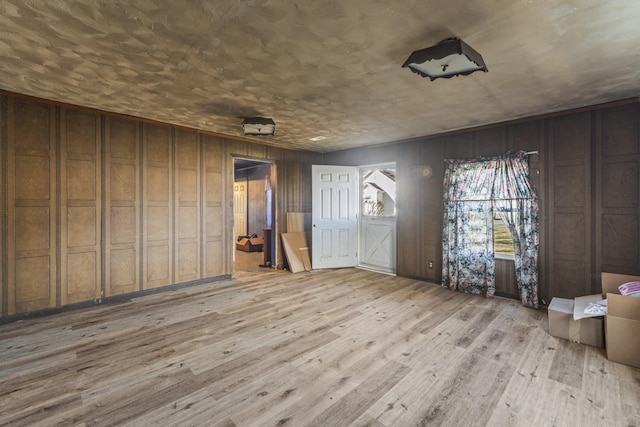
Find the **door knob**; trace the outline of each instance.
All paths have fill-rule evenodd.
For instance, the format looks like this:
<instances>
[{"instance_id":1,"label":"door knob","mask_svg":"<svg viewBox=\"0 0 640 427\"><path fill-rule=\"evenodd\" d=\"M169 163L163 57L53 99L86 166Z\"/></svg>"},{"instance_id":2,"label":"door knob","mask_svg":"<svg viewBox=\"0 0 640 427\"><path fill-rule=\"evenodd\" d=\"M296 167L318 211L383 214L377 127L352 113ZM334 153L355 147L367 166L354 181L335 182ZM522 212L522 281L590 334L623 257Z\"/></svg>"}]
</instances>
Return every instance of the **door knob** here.
<instances>
[{"instance_id":1,"label":"door knob","mask_svg":"<svg viewBox=\"0 0 640 427\"><path fill-rule=\"evenodd\" d=\"M313 224L313 227L316 228L317 226L317 224Z\"/></svg>"}]
</instances>

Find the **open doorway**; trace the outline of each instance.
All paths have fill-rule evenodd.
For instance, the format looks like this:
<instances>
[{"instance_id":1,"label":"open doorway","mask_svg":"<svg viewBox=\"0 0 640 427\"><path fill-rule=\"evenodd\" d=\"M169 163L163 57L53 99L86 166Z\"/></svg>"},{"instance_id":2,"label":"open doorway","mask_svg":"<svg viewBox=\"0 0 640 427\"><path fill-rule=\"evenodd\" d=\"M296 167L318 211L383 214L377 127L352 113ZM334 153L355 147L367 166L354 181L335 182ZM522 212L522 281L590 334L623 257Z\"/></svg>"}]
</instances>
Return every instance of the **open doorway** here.
<instances>
[{"instance_id":1,"label":"open doorway","mask_svg":"<svg viewBox=\"0 0 640 427\"><path fill-rule=\"evenodd\" d=\"M277 264L275 245L275 197L276 167L275 163L263 160L234 157L234 246L234 272L266 270Z\"/></svg>"}]
</instances>

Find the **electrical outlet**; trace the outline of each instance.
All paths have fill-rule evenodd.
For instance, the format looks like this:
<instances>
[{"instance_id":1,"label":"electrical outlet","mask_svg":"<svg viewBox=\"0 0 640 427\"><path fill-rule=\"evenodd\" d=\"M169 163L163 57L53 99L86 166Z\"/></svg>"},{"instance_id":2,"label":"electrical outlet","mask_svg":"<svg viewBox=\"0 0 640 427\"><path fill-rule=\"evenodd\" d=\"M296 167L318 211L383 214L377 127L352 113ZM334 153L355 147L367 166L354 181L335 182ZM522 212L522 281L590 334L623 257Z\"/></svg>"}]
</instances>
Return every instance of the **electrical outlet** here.
<instances>
[{"instance_id":1,"label":"electrical outlet","mask_svg":"<svg viewBox=\"0 0 640 427\"><path fill-rule=\"evenodd\" d=\"M434 262L430 261L428 263L429 268L433 268L433 263Z\"/></svg>"}]
</instances>

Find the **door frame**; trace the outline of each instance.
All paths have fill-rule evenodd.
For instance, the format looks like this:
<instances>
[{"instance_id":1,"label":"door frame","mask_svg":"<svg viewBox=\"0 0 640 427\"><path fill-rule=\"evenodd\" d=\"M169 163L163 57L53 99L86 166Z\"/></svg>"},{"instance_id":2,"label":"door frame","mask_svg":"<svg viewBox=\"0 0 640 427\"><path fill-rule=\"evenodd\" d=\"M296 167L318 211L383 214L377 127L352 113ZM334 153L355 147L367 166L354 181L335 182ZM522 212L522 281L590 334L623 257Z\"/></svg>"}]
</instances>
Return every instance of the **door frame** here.
<instances>
[{"instance_id":1,"label":"door frame","mask_svg":"<svg viewBox=\"0 0 640 427\"><path fill-rule=\"evenodd\" d=\"M236 160L243 160L255 163L256 165L261 164L267 164L271 165L270 173L271 195L271 243L270 247L271 263L271 268L275 268L278 264L278 253L279 246L277 236L277 226L278 222L277 205L277 160L249 156L243 155L231 154L232 160L232 175L231 186L232 190L235 182ZM234 217L233 231L234 236L232 244L233 262L233 272L235 272L235 219ZM233 196L232 203L235 203ZM269 206L266 207L268 212ZM249 180L246 181L248 185ZM232 205L232 212L234 207Z\"/></svg>"},{"instance_id":2,"label":"door frame","mask_svg":"<svg viewBox=\"0 0 640 427\"><path fill-rule=\"evenodd\" d=\"M371 169L392 168L396 170L396 178L397 176L397 164L394 160L393 162L388 162L362 165L358 166L357 172L358 184L358 225L357 234L358 232L357 268L395 276L397 275L398 258L397 249L398 251L397 238L397 200L395 201L396 207L396 214L394 217L394 235L392 252L393 250L393 266L391 271L376 268L370 265L362 264L361 260L361 256L364 252L362 239L364 234L362 228L363 216L364 218L362 206L364 199L362 174L363 170Z\"/></svg>"}]
</instances>

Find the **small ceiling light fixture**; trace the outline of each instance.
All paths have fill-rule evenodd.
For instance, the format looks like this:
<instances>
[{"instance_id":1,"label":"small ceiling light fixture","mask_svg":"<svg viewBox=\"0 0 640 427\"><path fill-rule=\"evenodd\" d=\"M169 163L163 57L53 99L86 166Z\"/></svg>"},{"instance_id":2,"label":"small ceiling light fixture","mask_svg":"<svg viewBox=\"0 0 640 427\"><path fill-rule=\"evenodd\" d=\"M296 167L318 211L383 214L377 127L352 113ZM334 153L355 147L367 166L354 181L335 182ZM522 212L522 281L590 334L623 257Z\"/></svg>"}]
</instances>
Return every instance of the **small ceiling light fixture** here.
<instances>
[{"instance_id":1,"label":"small ceiling light fixture","mask_svg":"<svg viewBox=\"0 0 640 427\"><path fill-rule=\"evenodd\" d=\"M253 117L251 118L245 118L242 124L243 126L243 131L245 136L274 136L275 132L275 123L272 118Z\"/></svg>"},{"instance_id":2,"label":"small ceiling light fixture","mask_svg":"<svg viewBox=\"0 0 640 427\"><path fill-rule=\"evenodd\" d=\"M449 78L460 75L468 75L476 71L488 71L481 55L468 45L458 38L452 37L441 41L440 43L434 46L419 50L413 52L401 67L408 67L411 71L424 77L429 77L432 81L438 78Z\"/></svg>"}]
</instances>

